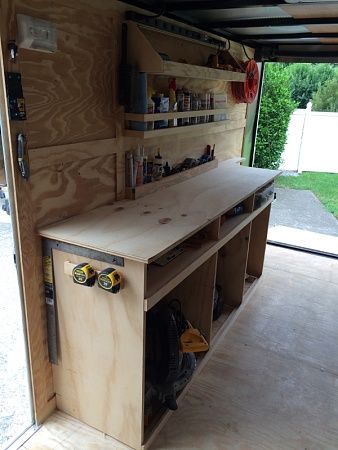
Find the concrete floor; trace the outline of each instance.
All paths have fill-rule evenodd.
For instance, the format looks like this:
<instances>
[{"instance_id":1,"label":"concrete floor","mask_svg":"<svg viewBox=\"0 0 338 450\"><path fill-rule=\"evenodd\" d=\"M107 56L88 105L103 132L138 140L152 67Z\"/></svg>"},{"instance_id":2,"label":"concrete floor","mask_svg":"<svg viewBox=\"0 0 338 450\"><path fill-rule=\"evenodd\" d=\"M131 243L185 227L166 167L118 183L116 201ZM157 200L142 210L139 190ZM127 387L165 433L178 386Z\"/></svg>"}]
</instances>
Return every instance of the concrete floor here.
<instances>
[{"instance_id":1,"label":"concrete floor","mask_svg":"<svg viewBox=\"0 0 338 450\"><path fill-rule=\"evenodd\" d=\"M25 351L21 313L21 308L16 270L13 258L13 242L11 226L9 216L0 209L0 335L0 449L5 448L10 441L22 433L32 423L32 419L28 383Z\"/></svg>"},{"instance_id":2,"label":"concrete floor","mask_svg":"<svg viewBox=\"0 0 338 450\"><path fill-rule=\"evenodd\" d=\"M282 226L300 229L309 231L338 237L338 220L330 213L326 209L314 194L308 190L299 190L280 188L275 189L277 196L276 200L272 205L270 221L269 227ZM338 195L338 185L337 187L337 197Z\"/></svg>"},{"instance_id":3,"label":"concrete floor","mask_svg":"<svg viewBox=\"0 0 338 450\"><path fill-rule=\"evenodd\" d=\"M223 335L210 359L200 374L193 382L179 409L172 415L151 448L157 450L337 450L338 443L338 260L321 257L276 247L268 246L264 275L256 291L231 328ZM57 413L22 447L31 450L72 449L91 450L126 449L126 447L101 433L61 413Z\"/></svg>"}]
</instances>

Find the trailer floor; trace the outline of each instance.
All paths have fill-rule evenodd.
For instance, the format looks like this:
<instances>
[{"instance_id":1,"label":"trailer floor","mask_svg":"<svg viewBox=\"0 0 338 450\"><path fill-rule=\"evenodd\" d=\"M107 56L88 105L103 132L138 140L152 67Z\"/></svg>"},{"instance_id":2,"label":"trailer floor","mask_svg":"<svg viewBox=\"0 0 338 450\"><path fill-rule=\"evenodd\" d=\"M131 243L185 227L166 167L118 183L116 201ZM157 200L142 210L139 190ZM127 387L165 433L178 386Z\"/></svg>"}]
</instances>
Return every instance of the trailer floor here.
<instances>
[{"instance_id":1,"label":"trailer floor","mask_svg":"<svg viewBox=\"0 0 338 450\"><path fill-rule=\"evenodd\" d=\"M222 337L210 359L191 387L178 411L173 414L153 444L152 449L251 450L338 449L338 260L313 255L275 247L268 245L264 275L254 294L233 325ZM96 431L57 411L45 424L23 447L30 450L57 449L125 449L126 447Z\"/></svg>"}]
</instances>

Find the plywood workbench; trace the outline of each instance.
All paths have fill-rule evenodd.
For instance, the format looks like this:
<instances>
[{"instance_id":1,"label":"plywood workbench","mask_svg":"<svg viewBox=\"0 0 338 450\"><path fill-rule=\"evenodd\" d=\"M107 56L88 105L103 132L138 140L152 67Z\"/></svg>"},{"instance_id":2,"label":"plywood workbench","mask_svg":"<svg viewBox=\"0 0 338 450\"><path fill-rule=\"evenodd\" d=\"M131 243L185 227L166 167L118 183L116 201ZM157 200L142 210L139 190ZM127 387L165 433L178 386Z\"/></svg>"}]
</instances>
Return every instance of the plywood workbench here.
<instances>
[{"instance_id":1,"label":"plywood workbench","mask_svg":"<svg viewBox=\"0 0 338 450\"><path fill-rule=\"evenodd\" d=\"M58 322L58 364L53 365L54 383L58 408L107 434L136 449L149 447L169 414L166 410L157 417L144 419L145 339L147 312L156 304L174 298L180 299L185 316L203 333L210 345L209 353L199 360L196 375L211 353L214 345L231 312L241 304L244 295L248 295L249 287L262 274L271 198L255 208L255 193L272 182L279 172L242 167L231 160L206 173L135 201L121 201L40 229L39 233L47 242L54 242L53 262ZM115 296L95 286L91 288L74 284L70 275L74 266L89 259L83 257L83 249L96 253L89 261L98 272L109 266L109 258L119 261L120 267L116 267L122 274L124 281L122 290ZM220 319L212 324L212 312L215 281L221 286L226 306ZM153 264L156 259L178 245L183 246L184 252L164 267ZM242 214L230 217L225 213L241 203L245 206ZM199 246L187 245L197 232L199 237Z\"/></svg>"}]
</instances>

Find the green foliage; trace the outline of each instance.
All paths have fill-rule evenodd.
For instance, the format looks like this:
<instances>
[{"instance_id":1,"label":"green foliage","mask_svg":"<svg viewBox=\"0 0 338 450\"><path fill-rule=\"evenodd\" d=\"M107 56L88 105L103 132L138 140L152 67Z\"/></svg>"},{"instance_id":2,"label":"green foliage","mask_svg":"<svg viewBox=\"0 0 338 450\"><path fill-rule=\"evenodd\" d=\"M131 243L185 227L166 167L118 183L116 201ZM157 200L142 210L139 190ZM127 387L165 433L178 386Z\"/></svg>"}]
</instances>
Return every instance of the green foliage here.
<instances>
[{"instance_id":1,"label":"green foliage","mask_svg":"<svg viewBox=\"0 0 338 450\"><path fill-rule=\"evenodd\" d=\"M278 187L290 188L291 189L311 190L319 199L323 203L327 210L333 214L338 220L338 174L332 173L305 172L296 176L279 176L276 181Z\"/></svg>"},{"instance_id":2,"label":"green foliage","mask_svg":"<svg viewBox=\"0 0 338 450\"><path fill-rule=\"evenodd\" d=\"M321 86L334 77L335 71L335 64L319 63L315 64L311 63L296 63L294 64L288 64L287 67L290 77L290 82L291 94L297 105L297 108L305 109L307 104L313 97Z\"/></svg>"},{"instance_id":3,"label":"green foliage","mask_svg":"<svg viewBox=\"0 0 338 450\"><path fill-rule=\"evenodd\" d=\"M263 87L263 94L261 102L259 120L256 143L255 162L254 166L264 168L277 169L281 162L281 156L286 142L288 126L291 114L295 108L295 103L291 98L291 94L289 84L289 77L288 70L282 65L278 63L267 63L265 66L265 75Z\"/></svg>"},{"instance_id":4,"label":"green foliage","mask_svg":"<svg viewBox=\"0 0 338 450\"><path fill-rule=\"evenodd\" d=\"M313 110L317 111L338 112L338 72L337 71L333 79L329 80L323 85L322 85L314 96L313 101Z\"/></svg>"}]
</instances>

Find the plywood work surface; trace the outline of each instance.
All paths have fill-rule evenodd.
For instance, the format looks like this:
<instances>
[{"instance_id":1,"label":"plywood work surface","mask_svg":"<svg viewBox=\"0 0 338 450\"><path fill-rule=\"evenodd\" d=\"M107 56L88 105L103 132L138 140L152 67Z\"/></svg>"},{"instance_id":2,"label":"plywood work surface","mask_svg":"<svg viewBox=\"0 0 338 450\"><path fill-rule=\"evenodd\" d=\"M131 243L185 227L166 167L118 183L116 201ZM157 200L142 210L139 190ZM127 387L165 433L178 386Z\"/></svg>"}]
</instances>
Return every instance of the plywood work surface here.
<instances>
[{"instance_id":1,"label":"plywood work surface","mask_svg":"<svg viewBox=\"0 0 338 450\"><path fill-rule=\"evenodd\" d=\"M229 163L222 163L218 168L160 192L149 195L137 201L124 201L102 207L61 222L40 229L39 234L45 237L62 241L144 262L149 262L191 235L277 176L279 172L263 169L256 169L244 167Z\"/></svg>"},{"instance_id":2,"label":"plywood work surface","mask_svg":"<svg viewBox=\"0 0 338 450\"><path fill-rule=\"evenodd\" d=\"M193 383L178 410L172 415L152 446L150 450L234 450L272 450L336 449L338 441L338 404L337 381L338 374L337 353L338 331L336 324L338 320L338 261L272 246L267 246L265 272L251 299L227 333L220 339L212 356ZM69 449L125 449L118 442L109 440L88 427L64 415L57 413L25 444L24 449L34 450Z\"/></svg>"}]
</instances>

